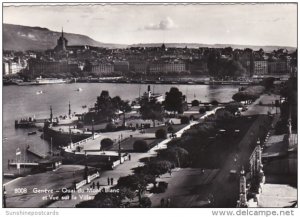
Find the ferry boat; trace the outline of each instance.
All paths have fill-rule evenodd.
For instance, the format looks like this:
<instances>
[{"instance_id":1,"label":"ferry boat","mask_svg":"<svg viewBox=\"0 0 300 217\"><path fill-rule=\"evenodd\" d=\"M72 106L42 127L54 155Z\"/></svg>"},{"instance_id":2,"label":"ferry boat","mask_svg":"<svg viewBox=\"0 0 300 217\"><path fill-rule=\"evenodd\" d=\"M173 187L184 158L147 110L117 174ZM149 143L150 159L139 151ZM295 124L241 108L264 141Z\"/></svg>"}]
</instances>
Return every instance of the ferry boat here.
<instances>
[{"instance_id":1,"label":"ferry boat","mask_svg":"<svg viewBox=\"0 0 300 217\"><path fill-rule=\"evenodd\" d=\"M52 78L45 78L39 77L38 79L37 77L35 81L37 85L49 84L53 84L66 83L66 80L62 79Z\"/></svg>"}]
</instances>

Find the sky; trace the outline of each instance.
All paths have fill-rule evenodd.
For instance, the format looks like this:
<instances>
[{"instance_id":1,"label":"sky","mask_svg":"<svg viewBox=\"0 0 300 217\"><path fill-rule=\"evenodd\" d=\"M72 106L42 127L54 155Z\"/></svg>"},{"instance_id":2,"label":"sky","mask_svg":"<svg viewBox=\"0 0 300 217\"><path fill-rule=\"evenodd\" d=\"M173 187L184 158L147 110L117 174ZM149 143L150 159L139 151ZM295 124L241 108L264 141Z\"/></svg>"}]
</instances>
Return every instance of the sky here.
<instances>
[{"instance_id":1,"label":"sky","mask_svg":"<svg viewBox=\"0 0 300 217\"><path fill-rule=\"evenodd\" d=\"M88 36L100 42L124 44L149 43L189 43L222 44L261 45L297 46L297 5L292 3L288 4L280 4L219 4L167 5L124 5L120 4L106 5L93 4L59 5L45 5L37 4L33 6L20 5L16 6L9 6L4 3L3 12L3 22L13 24L45 27L51 30L59 31L63 28L65 32L83 34Z\"/></svg>"}]
</instances>

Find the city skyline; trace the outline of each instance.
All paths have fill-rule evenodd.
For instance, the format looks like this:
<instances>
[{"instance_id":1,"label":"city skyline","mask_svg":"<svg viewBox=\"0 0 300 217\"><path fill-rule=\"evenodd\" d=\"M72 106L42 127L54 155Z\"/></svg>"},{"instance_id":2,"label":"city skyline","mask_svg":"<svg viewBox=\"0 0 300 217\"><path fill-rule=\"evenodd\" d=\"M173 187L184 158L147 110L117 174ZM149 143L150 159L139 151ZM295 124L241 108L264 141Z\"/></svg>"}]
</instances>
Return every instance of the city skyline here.
<instances>
[{"instance_id":1,"label":"city skyline","mask_svg":"<svg viewBox=\"0 0 300 217\"><path fill-rule=\"evenodd\" d=\"M4 4L3 11L3 22L13 24L29 26L38 26L48 28L54 31L61 31L63 26L65 32L86 35L97 41L107 43L125 44L150 43L192 43L215 44L231 44L264 46L271 45L297 47L297 4L277 4L203 4L181 5L128 5L124 4L108 5L99 4L63 5L39 5L31 6L20 4L16 7L8 6L9 4ZM211 27L216 25L216 29Z\"/></svg>"}]
</instances>

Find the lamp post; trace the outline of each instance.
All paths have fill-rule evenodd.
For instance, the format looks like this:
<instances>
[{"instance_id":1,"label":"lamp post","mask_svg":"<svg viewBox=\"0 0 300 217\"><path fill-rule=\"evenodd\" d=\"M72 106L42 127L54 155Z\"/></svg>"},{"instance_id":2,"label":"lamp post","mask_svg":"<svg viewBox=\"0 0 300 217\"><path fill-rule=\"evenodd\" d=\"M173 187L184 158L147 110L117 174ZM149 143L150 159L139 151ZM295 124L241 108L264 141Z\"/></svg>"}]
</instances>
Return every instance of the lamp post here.
<instances>
[{"instance_id":1,"label":"lamp post","mask_svg":"<svg viewBox=\"0 0 300 217\"><path fill-rule=\"evenodd\" d=\"M6 208L6 203L7 195L6 197L7 192L6 191L5 186L3 186L3 208Z\"/></svg>"},{"instance_id":2,"label":"lamp post","mask_svg":"<svg viewBox=\"0 0 300 217\"><path fill-rule=\"evenodd\" d=\"M95 139L94 134L94 119L92 119L92 133L93 139Z\"/></svg>"}]
</instances>

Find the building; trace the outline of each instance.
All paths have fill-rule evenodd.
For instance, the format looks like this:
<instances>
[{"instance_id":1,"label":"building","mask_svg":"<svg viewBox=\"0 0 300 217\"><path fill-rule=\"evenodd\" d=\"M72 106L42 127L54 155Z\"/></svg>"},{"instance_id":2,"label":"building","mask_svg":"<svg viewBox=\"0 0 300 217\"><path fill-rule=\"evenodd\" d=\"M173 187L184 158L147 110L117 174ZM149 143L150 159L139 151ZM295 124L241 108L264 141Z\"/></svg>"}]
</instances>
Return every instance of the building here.
<instances>
[{"instance_id":1,"label":"building","mask_svg":"<svg viewBox=\"0 0 300 217\"><path fill-rule=\"evenodd\" d=\"M268 73L268 62L265 60L255 60L254 63L254 73L252 74L257 75L267 75Z\"/></svg>"},{"instance_id":2,"label":"building","mask_svg":"<svg viewBox=\"0 0 300 217\"><path fill-rule=\"evenodd\" d=\"M184 62L175 60L176 61L154 61L149 64L149 74L166 74L179 73L186 72L186 65Z\"/></svg>"},{"instance_id":3,"label":"building","mask_svg":"<svg viewBox=\"0 0 300 217\"><path fill-rule=\"evenodd\" d=\"M96 75L99 76L103 76L112 75L110 74L114 73L114 64L112 63L93 63L91 66L91 72Z\"/></svg>"},{"instance_id":4,"label":"building","mask_svg":"<svg viewBox=\"0 0 300 217\"><path fill-rule=\"evenodd\" d=\"M147 73L148 63L149 62L141 60L139 61L130 61L129 66L130 66L130 70L138 74L145 74Z\"/></svg>"},{"instance_id":5,"label":"building","mask_svg":"<svg viewBox=\"0 0 300 217\"><path fill-rule=\"evenodd\" d=\"M26 63L24 62L22 63L19 58L19 60L16 62L11 60L7 61L3 61L3 75L11 75L19 73L22 70L26 68Z\"/></svg>"},{"instance_id":6,"label":"building","mask_svg":"<svg viewBox=\"0 0 300 217\"><path fill-rule=\"evenodd\" d=\"M124 60L118 60L114 61L114 71L121 72L128 72L129 70L129 62Z\"/></svg>"},{"instance_id":7,"label":"building","mask_svg":"<svg viewBox=\"0 0 300 217\"><path fill-rule=\"evenodd\" d=\"M80 71L79 65L75 63L64 62L56 61L46 61L42 60L38 61L34 60L30 60L28 65L29 73L32 78L35 78L39 76L46 76L46 77L52 74L52 75L63 74L69 73L76 72Z\"/></svg>"},{"instance_id":8,"label":"building","mask_svg":"<svg viewBox=\"0 0 300 217\"><path fill-rule=\"evenodd\" d=\"M268 73L271 74L288 74L290 71L289 63L288 61L280 60L278 61L269 61L268 64Z\"/></svg>"},{"instance_id":9,"label":"building","mask_svg":"<svg viewBox=\"0 0 300 217\"><path fill-rule=\"evenodd\" d=\"M60 37L57 41L57 44L55 48L54 47L54 51L58 51L56 52L62 51L66 51L68 44L68 40L64 37L64 33L62 28L62 32Z\"/></svg>"}]
</instances>

